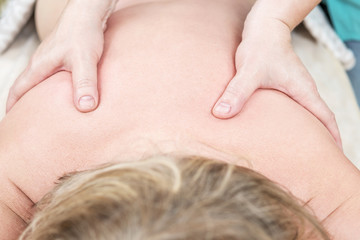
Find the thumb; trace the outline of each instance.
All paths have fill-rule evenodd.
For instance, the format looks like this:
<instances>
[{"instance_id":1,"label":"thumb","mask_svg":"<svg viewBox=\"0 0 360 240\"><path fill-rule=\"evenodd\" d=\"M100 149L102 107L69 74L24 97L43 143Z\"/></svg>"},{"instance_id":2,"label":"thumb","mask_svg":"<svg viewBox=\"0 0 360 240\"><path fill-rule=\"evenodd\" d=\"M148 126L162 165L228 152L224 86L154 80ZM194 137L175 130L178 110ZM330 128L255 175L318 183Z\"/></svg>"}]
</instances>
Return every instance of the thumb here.
<instances>
[{"instance_id":1,"label":"thumb","mask_svg":"<svg viewBox=\"0 0 360 240\"><path fill-rule=\"evenodd\" d=\"M72 73L74 96L74 103L77 109L81 112L90 112L96 109L98 105L98 101L99 99L98 95L97 80L97 63L96 58L92 59L83 59L73 64L72 69Z\"/></svg>"},{"instance_id":2,"label":"thumb","mask_svg":"<svg viewBox=\"0 0 360 240\"><path fill-rule=\"evenodd\" d=\"M238 72L235 76L230 82L221 96L215 105L212 112L215 117L225 119L233 117L239 113L247 101L250 97L255 91L258 87L257 81L254 79L245 79L245 75ZM249 78L250 74L246 78Z\"/></svg>"}]
</instances>

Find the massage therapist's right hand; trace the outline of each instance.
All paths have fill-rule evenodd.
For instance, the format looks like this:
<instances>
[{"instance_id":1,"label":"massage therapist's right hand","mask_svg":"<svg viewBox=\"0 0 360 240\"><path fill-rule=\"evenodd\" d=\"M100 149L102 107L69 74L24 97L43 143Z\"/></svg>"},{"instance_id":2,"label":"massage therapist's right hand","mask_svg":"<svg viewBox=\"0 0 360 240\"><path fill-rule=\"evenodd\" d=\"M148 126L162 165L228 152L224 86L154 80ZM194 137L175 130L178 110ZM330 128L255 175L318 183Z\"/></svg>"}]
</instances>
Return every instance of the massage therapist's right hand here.
<instances>
[{"instance_id":1,"label":"massage therapist's right hand","mask_svg":"<svg viewBox=\"0 0 360 240\"><path fill-rule=\"evenodd\" d=\"M89 112L95 110L99 101L99 96L97 86L97 65L103 53L104 37L105 24L110 10L115 5L116 1L100 0L102 1L90 1L83 4L83 0L72 0L68 4L57 24L55 28L45 40L40 45L33 56L24 72L20 75L11 88L9 94L7 102L6 111L8 112L23 95L32 88L52 75L60 71L69 71L72 75L74 104L79 111L84 112ZM101 6L105 10L101 10L100 6L84 7L97 4L95 2L103 3L108 2L107 6Z\"/></svg>"}]
</instances>

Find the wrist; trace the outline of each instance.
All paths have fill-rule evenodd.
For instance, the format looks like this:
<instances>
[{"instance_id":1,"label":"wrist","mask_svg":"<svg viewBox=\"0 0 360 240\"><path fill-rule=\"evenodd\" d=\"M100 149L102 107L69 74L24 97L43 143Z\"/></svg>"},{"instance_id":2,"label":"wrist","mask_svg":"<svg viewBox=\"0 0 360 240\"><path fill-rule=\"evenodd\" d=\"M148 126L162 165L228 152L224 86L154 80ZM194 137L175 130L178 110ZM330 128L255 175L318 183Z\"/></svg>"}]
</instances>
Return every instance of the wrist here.
<instances>
[{"instance_id":1,"label":"wrist","mask_svg":"<svg viewBox=\"0 0 360 240\"><path fill-rule=\"evenodd\" d=\"M105 25L108 19L114 10L118 1L119 0L95 0L91 1L85 0L70 0L66 9L65 12L70 12L71 15L76 16L81 19L85 19L88 21L95 23L100 23L101 25Z\"/></svg>"},{"instance_id":2,"label":"wrist","mask_svg":"<svg viewBox=\"0 0 360 240\"><path fill-rule=\"evenodd\" d=\"M262 20L267 20L271 19L282 23L289 28L290 32L298 25L315 6L321 2L321 0L274 0L257 0L248 15L248 18L256 22L263 21L266 26L267 26L267 22L265 22Z\"/></svg>"},{"instance_id":3,"label":"wrist","mask_svg":"<svg viewBox=\"0 0 360 240\"><path fill-rule=\"evenodd\" d=\"M253 19L252 16L248 16L245 21L242 36L243 41L250 39L253 41L275 41L280 42L289 41L290 43L291 37L291 30L287 24L280 20L275 18L263 16L260 18Z\"/></svg>"}]
</instances>

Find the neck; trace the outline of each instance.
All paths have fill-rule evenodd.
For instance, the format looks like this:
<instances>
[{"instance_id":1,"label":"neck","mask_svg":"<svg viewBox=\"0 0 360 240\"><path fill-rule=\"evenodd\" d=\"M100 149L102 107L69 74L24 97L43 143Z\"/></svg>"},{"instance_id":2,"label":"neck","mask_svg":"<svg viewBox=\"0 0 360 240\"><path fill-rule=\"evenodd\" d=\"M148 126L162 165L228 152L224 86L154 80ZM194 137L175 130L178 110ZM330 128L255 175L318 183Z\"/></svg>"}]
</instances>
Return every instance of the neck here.
<instances>
[{"instance_id":1,"label":"neck","mask_svg":"<svg viewBox=\"0 0 360 240\"><path fill-rule=\"evenodd\" d=\"M5 171L0 171L0 217L0 240L8 240L17 239L26 226L32 216L33 213L32 209L33 203L17 186L11 179L7 176ZM2 162L1 158L0 162Z\"/></svg>"},{"instance_id":2,"label":"neck","mask_svg":"<svg viewBox=\"0 0 360 240\"><path fill-rule=\"evenodd\" d=\"M331 213L330 213L329 217L324 220L324 224L327 229L334 239L339 240L351 240L358 239L360 235L360 191L356 191L358 192L353 194L349 197L342 203ZM353 190L354 189L358 189L358 186L354 186Z\"/></svg>"}]
</instances>

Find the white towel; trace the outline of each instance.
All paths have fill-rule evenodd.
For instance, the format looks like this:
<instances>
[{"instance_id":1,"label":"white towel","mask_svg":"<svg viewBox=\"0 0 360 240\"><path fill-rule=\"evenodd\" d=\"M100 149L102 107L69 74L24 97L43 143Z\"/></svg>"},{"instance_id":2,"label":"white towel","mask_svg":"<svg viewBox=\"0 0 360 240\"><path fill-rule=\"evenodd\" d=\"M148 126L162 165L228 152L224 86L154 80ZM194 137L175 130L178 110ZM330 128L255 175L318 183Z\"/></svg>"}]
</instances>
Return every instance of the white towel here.
<instances>
[{"instance_id":1,"label":"white towel","mask_svg":"<svg viewBox=\"0 0 360 240\"><path fill-rule=\"evenodd\" d=\"M32 15L34 9L34 5L36 0L7 0L2 8L0 19L0 55L10 45Z\"/></svg>"},{"instance_id":2,"label":"white towel","mask_svg":"<svg viewBox=\"0 0 360 240\"><path fill-rule=\"evenodd\" d=\"M318 5L313 11L309 13L307 17L304 20L304 24L312 36L319 42L327 47L342 64L345 69L348 70L352 69L355 65L356 60L354 55L352 51L348 48L346 46L338 36L330 24L325 14L321 8Z\"/></svg>"}]
</instances>

